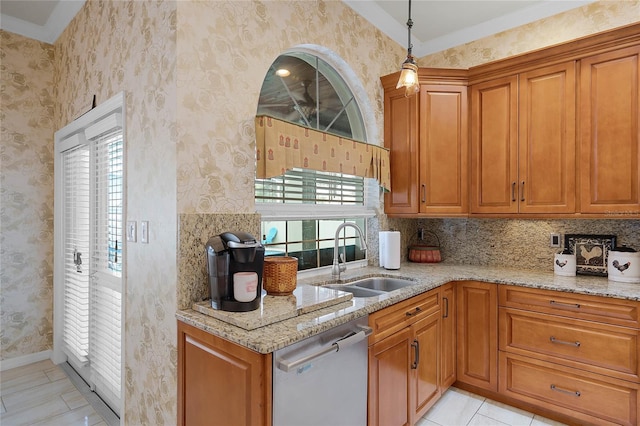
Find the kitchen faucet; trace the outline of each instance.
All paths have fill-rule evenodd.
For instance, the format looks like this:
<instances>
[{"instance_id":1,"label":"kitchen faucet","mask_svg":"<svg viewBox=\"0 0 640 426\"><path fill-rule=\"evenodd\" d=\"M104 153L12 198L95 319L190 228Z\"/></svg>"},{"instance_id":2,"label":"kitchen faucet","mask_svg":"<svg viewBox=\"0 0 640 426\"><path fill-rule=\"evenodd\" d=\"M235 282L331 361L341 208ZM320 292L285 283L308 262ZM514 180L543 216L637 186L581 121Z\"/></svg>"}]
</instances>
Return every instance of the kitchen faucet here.
<instances>
[{"instance_id":1,"label":"kitchen faucet","mask_svg":"<svg viewBox=\"0 0 640 426\"><path fill-rule=\"evenodd\" d=\"M332 277L335 278L340 279L340 273L346 270L346 244L343 249L343 253L339 255L339 241L340 231L346 227L352 227L356 230L359 235L361 245L363 250L367 250L367 247L363 232L359 226L355 223L351 222L346 222L340 225L339 225L336 231L335 236L334 254L332 270ZM341 259L342 265L340 262Z\"/></svg>"}]
</instances>

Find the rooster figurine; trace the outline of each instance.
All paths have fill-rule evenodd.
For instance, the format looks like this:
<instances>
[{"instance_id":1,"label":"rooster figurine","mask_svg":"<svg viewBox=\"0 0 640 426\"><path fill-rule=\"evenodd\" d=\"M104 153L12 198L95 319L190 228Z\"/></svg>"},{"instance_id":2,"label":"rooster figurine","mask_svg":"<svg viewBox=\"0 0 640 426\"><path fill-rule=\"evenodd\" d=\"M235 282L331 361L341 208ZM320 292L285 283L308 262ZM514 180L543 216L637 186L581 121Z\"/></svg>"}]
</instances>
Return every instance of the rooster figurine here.
<instances>
[{"instance_id":1,"label":"rooster figurine","mask_svg":"<svg viewBox=\"0 0 640 426\"><path fill-rule=\"evenodd\" d=\"M628 269L631 264L631 262L627 262L627 263L621 265L618 260L613 260L612 265L622 273L626 270Z\"/></svg>"},{"instance_id":2,"label":"rooster figurine","mask_svg":"<svg viewBox=\"0 0 640 426\"><path fill-rule=\"evenodd\" d=\"M561 263L559 259L556 259L556 263L560 268L564 267L567 263L568 261L566 260L562 262Z\"/></svg>"},{"instance_id":3,"label":"rooster figurine","mask_svg":"<svg viewBox=\"0 0 640 426\"><path fill-rule=\"evenodd\" d=\"M582 256L585 260L587 265L589 265L592 258L597 258L601 256L602 256L603 252L602 248L598 246L594 246L590 249L589 250L584 246L580 246L580 256Z\"/></svg>"}]
</instances>

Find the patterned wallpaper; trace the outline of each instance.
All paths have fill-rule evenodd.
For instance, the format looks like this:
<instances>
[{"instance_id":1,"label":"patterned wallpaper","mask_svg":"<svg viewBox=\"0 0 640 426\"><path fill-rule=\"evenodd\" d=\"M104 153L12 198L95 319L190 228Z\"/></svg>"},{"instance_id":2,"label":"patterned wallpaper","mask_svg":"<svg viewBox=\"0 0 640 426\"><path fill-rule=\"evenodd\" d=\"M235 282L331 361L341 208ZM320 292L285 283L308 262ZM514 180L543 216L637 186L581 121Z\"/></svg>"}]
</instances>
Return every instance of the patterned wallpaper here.
<instances>
[{"instance_id":1,"label":"patterned wallpaper","mask_svg":"<svg viewBox=\"0 0 640 426\"><path fill-rule=\"evenodd\" d=\"M519 27L515 29L506 31L423 57L418 59L418 65L427 67L458 68L467 68L531 51L640 21L640 1L634 0L608 0L604 1L596 1L587 5Z\"/></svg>"},{"instance_id":2,"label":"patterned wallpaper","mask_svg":"<svg viewBox=\"0 0 640 426\"><path fill-rule=\"evenodd\" d=\"M127 220L149 220L150 244L128 243L125 247L126 259L124 375L124 422L129 425L167 425L176 423L177 355L176 341L177 329L174 313L176 309L177 242L176 183L176 21L176 1L105 1L89 0L55 43L56 84L56 128L60 128L86 110L96 93L98 104L124 90L126 98L126 216Z\"/></svg>"},{"instance_id":3,"label":"patterned wallpaper","mask_svg":"<svg viewBox=\"0 0 640 426\"><path fill-rule=\"evenodd\" d=\"M2 108L0 112L1 127L0 162L0 355L2 360L49 350L52 346L53 222L53 108L55 100L53 90L54 46L0 30L0 88Z\"/></svg>"},{"instance_id":4,"label":"patterned wallpaper","mask_svg":"<svg viewBox=\"0 0 640 426\"><path fill-rule=\"evenodd\" d=\"M178 217L187 214L254 214L253 189L254 118L260 86L270 64L283 50L305 43L321 45L336 53L352 67L365 89L381 138L383 118L383 97L378 77L396 71L406 52L339 1L121 1L89 0L55 44L55 81L38 75L38 85L57 88L52 97L55 118L52 129L60 128L87 109L95 93L99 103L121 91L126 91L127 220L150 220L151 243L127 245L125 345L125 424L176 424L176 310ZM25 249L9 257L2 252L3 274L10 257L17 283L30 283L28 301L20 300L16 292L5 294L5 276L2 289L3 333L5 329L5 306L27 305L13 320L25 327L24 312L51 310L51 266L44 267L40 257L37 275L23 253L34 252L44 238L51 240L51 184L40 189L50 195L33 198L19 194L13 198L24 206L49 206L35 214L42 229L25 242ZM529 27L484 40L486 51L479 44L449 50L441 64L429 61L429 66L468 66L461 58L471 54L472 62L498 59L515 51L528 50L526 43L533 41ZM638 2L600 2L564 16L574 16L562 22L563 30L577 29L585 34L617 26L635 12ZM39 150L31 161L24 182L51 182L52 168L44 175L38 163L52 164L52 147L45 144L48 155ZM2 140L3 180L6 161L27 154L26 144L9 146L3 129ZM51 322L28 320L30 340L44 332L50 346ZM5 221L14 221L19 206L8 212L3 181L2 239L6 238ZM20 47L28 60L22 70L41 62L41 52ZM14 326L6 340L14 346L19 341L22 330ZM36 110L25 114L27 104L18 111L36 123L42 114ZM21 232L36 229L34 218L19 226ZM395 221L380 217L380 230ZM417 226L419 221L408 221L406 225ZM52 144L50 128L45 137ZM2 114L10 114L6 111L4 98ZM442 223L443 229L456 226ZM7 155L10 148L17 154Z\"/></svg>"}]
</instances>

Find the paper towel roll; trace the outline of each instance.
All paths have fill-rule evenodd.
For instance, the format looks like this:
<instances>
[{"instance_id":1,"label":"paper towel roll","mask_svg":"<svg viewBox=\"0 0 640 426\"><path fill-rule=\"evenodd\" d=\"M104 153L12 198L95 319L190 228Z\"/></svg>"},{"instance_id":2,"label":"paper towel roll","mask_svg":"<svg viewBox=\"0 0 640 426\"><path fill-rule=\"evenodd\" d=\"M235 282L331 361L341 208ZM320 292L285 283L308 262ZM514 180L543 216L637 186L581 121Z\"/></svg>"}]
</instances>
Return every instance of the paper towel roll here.
<instances>
[{"instance_id":1,"label":"paper towel roll","mask_svg":"<svg viewBox=\"0 0 640 426\"><path fill-rule=\"evenodd\" d=\"M386 244L387 238L386 233L387 235L389 231L380 231L379 234L379 265L380 267L384 267L385 263L386 251Z\"/></svg>"},{"instance_id":2,"label":"paper towel roll","mask_svg":"<svg viewBox=\"0 0 640 426\"><path fill-rule=\"evenodd\" d=\"M399 231L387 231L381 237L383 241L380 245L383 245L382 251L383 267L386 269L400 269L401 253L401 235Z\"/></svg>"}]
</instances>

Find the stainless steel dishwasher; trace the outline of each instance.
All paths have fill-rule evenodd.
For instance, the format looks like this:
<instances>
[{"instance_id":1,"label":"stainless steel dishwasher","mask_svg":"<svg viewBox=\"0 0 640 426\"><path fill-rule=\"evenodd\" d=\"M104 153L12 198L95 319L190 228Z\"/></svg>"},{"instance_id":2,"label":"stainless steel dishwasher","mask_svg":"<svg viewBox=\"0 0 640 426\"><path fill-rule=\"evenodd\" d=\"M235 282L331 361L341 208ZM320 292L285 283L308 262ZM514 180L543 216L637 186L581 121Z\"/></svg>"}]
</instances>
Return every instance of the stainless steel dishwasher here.
<instances>
[{"instance_id":1,"label":"stainless steel dishwasher","mask_svg":"<svg viewBox=\"0 0 640 426\"><path fill-rule=\"evenodd\" d=\"M301 426L306 425L329 426L364 426L367 422L367 389L368 365L367 336L373 331L367 326L369 318L365 316L336 327L277 351L273 359L273 426Z\"/></svg>"}]
</instances>

